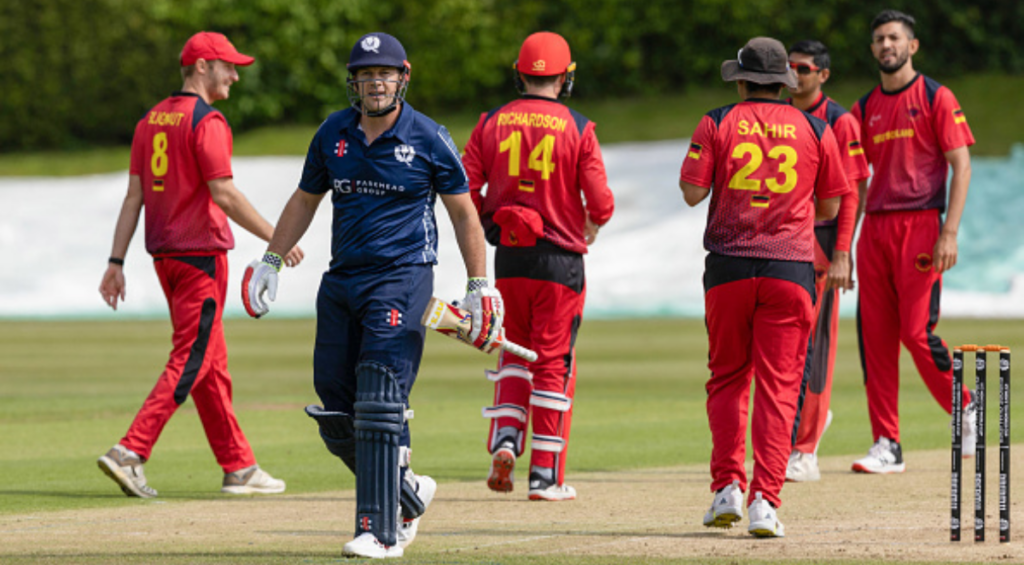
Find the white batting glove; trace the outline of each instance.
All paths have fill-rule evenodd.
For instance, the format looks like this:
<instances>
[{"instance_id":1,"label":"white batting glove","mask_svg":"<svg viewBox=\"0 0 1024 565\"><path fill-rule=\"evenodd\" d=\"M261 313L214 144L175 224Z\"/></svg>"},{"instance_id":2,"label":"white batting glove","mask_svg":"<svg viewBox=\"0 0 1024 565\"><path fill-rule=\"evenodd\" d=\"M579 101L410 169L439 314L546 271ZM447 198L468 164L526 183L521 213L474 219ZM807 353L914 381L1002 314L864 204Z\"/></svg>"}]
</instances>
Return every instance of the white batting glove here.
<instances>
[{"instance_id":1,"label":"white batting glove","mask_svg":"<svg viewBox=\"0 0 1024 565\"><path fill-rule=\"evenodd\" d=\"M495 288L489 287L487 278L478 277L470 279L467 284L467 293L461 302L461 307L469 311L472 316L472 328L469 338L474 346L485 351L492 350L489 346L502 335L502 327L504 315L504 306L500 292Z\"/></svg>"},{"instance_id":2,"label":"white batting glove","mask_svg":"<svg viewBox=\"0 0 1024 565\"><path fill-rule=\"evenodd\" d=\"M263 298L263 293L267 294L270 301L276 300L277 278L283 262L282 256L267 251L261 261L254 261L248 265L244 274L242 285L242 301L248 314L257 319L269 312L269 307Z\"/></svg>"}]
</instances>

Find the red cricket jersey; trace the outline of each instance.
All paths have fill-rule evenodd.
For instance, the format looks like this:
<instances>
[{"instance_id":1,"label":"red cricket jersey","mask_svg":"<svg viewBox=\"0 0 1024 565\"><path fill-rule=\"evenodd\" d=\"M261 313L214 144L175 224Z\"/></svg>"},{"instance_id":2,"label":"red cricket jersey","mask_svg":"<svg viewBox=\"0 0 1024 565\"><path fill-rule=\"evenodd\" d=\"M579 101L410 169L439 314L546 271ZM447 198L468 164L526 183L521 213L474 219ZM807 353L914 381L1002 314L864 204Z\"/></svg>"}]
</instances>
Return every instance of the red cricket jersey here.
<instances>
[{"instance_id":1,"label":"red cricket jersey","mask_svg":"<svg viewBox=\"0 0 1024 565\"><path fill-rule=\"evenodd\" d=\"M943 153L957 148L974 144L974 139L960 106L952 92L946 87L919 73L911 82L896 92L885 92L879 85L858 101L852 112L861 124L863 145L874 172L867 195L866 212L937 209L945 211L948 164Z\"/></svg>"},{"instance_id":2,"label":"red cricket jersey","mask_svg":"<svg viewBox=\"0 0 1024 565\"><path fill-rule=\"evenodd\" d=\"M817 101L806 112L829 123L836 138L847 179L854 187L852 191L842 199L839 215L836 219L815 222L815 227L836 225L838 231L834 249L842 251L849 251L855 226L859 196L856 185L870 177L870 171L861 142L860 125L856 118L840 105L822 92Z\"/></svg>"},{"instance_id":3,"label":"red cricket jersey","mask_svg":"<svg viewBox=\"0 0 1024 565\"><path fill-rule=\"evenodd\" d=\"M704 115L694 134L691 145L681 169L681 180L704 188L713 188L704 243L708 251L727 256L810 262L814 260L814 198L825 199L842 196L850 190L834 135L828 124L781 101L756 99L716 109Z\"/></svg>"},{"instance_id":4,"label":"red cricket jersey","mask_svg":"<svg viewBox=\"0 0 1024 565\"><path fill-rule=\"evenodd\" d=\"M232 134L226 119L196 94L177 92L150 110L137 124L132 145L130 173L141 178L144 193L146 248L153 256L191 254L225 251L234 247L234 240L225 213L212 200L206 181L231 176Z\"/></svg>"},{"instance_id":5,"label":"red cricket jersey","mask_svg":"<svg viewBox=\"0 0 1024 565\"><path fill-rule=\"evenodd\" d=\"M535 210L543 220L542 237L560 247L580 254L588 252L584 237L586 215L597 225L606 224L613 212L614 204L593 122L555 100L533 96L526 96L482 115L466 146L463 161L469 180L469 188L491 243L497 244L494 214L498 209L508 206L519 206ZM488 188L485 196L480 192L485 183Z\"/></svg>"}]
</instances>

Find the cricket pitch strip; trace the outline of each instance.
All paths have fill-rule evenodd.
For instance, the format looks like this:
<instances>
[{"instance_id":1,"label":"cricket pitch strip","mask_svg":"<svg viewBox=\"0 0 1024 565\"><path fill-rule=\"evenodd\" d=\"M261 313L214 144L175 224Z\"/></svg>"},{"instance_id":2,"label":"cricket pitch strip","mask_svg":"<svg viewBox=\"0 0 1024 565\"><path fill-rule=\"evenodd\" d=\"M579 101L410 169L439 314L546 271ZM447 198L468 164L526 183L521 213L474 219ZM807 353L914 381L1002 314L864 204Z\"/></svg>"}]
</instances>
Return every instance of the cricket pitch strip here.
<instances>
[{"instance_id":1,"label":"cricket pitch strip","mask_svg":"<svg viewBox=\"0 0 1024 565\"><path fill-rule=\"evenodd\" d=\"M998 544L998 489L988 489L988 542L975 544L967 534L960 543L949 543L950 455L948 449L907 453L908 470L900 475L872 476L851 473L849 456L820 458L822 481L813 483L786 483L779 515L787 530L785 539L756 539L748 534L746 518L730 531L702 527L702 516L711 502L707 466L698 466L595 473L569 472L569 482L579 491L577 500L569 502L527 502L524 476L513 493L506 495L490 492L483 481L487 464L482 464L480 481L440 484L436 497L421 522L415 543L406 550L405 561L446 563L475 562L495 563L516 556L533 557L538 563L597 558L638 562L651 558L698 562L710 559L777 561L863 561L1024 563L1024 516L1017 501L1012 502L1011 543ZM0 516L0 562L108 563L127 562L261 563L276 560L301 563L342 562L341 547L353 534L354 492L350 490L314 494L261 496L194 501L153 499L119 508L90 509ZM964 516L973 516L973 489L965 480ZM1024 451L1016 449L1012 466L1022 468ZM964 460L965 473L973 478L973 459Z\"/></svg>"}]
</instances>

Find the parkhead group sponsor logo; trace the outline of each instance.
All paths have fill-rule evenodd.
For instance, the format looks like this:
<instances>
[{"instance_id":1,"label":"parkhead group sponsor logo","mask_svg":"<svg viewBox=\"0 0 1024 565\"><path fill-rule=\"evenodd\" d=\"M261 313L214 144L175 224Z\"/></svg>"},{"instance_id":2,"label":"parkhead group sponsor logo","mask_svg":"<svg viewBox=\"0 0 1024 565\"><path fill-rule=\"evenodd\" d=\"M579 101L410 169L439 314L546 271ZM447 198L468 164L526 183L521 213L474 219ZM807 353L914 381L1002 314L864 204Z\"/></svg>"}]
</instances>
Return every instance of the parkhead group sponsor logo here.
<instances>
[{"instance_id":1,"label":"parkhead group sponsor logo","mask_svg":"<svg viewBox=\"0 0 1024 565\"><path fill-rule=\"evenodd\" d=\"M385 182L365 179L333 179L333 190L336 195L349 194L359 194L375 196L404 193L406 189L403 185L397 185Z\"/></svg>"}]
</instances>

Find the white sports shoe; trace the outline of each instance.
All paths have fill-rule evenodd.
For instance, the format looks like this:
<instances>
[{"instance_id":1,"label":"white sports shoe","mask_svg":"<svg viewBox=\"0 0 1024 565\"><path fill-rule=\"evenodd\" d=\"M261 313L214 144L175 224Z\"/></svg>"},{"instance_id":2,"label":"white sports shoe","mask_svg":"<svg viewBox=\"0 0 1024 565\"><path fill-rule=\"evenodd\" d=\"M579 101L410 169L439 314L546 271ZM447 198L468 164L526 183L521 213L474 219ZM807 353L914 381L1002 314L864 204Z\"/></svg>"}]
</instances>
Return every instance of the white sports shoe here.
<instances>
[{"instance_id":1,"label":"white sports shoe","mask_svg":"<svg viewBox=\"0 0 1024 565\"><path fill-rule=\"evenodd\" d=\"M962 436L961 441L962 457L967 458L974 457L976 453L976 446L977 434L976 417L977 413L972 393L972 400L964 409L962 415Z\"/></svg>"},{"instance_id":2,"label":"white sports shoe","mask_svg":"<svg viewBox=\"0 0 1024 565\"><path fill-rule=\"evenodd\" d=\"M855 461L852 465L852 470L856 472L878 474L901 473L905 471L905 463L903 462L900 444L881 436L876 443L869 450L868 455Z\"/></svg>"},{"instance_id":3,"label":"white sports shoe","mask_svg":"<svg viewBox=\"0 0 1024 565\"><path fill-rule=\"evenodd\" d=\"M531 473L529 484L530 486L528 494L529 500L540 501L563 501L574 500L576 497L576 492L573 487L565 484L561 485L544 480L539 474Z\"/></svg>"},{"instance_id":4,"label":"white sports shoe","mask_svg":"<svg viewBox=\"0 0 1024 565\"><path fill-rule=\"evenodd\" d=\"M730 528L743 517L743 500L744 494L739 486L739 480L734 480L731 485L725 487L715 494L711 507L704 516L703 524L707 527Z\"/></svg>"},{"instance_id":5,"label":"white sports shoe","mask_svg":"<svg viewBox=\"0 0 1024 565\"><path fill-rule=\"evenodd\" d=\"M425 508L429 506L436 492L437 486L436 481L430 477L425 475L414 475L413 477L416 482L416 491ZM403 549L412 543L416 536L421 516L410 520L403 519L397 531L397 546ZM407 470L406 475L411 474L411 471Z\"/></svg>"},{"instance_id":6,"label":"white sports shoe","mask_svg":"<svg viewBox=\"0 0 1024 565\"><path fill-rule=\"evenodd\" d=\"M364 532L343 546L343 555L347 557L362 557L378 559L403 557L404 552L401 546L384 546L371 532Z\"/></svg>"},{"instance_id":7,"label":"white sports shoe","mask_svg":"<svg viewBox=\"0 0 1024 565\"><path fill-rule=\"evenodd\" d=\"M748 509L750 520L748 532L757 537L765 538L772 537L784 537L784 526L778 519L776 509L767 501L762 498L762 492L757 492L755 496L755 500L751 503Z\"/></svg>"},{"instance_id":8,"label":"white sports shoe","mask_svg":"<svg viewBox=\"0 0 1024 565\"><path fill-rule=\"evenodd\" d=\"M812 453L805 453L798 451L793 451L790 456L785 475L786 481L795 482L812 482L821 480L816 454Z\"/></svg>"},{"instance_id":9,"label":"white sports shoe","mask_svg":"<svg viewBox=\"0 0 1024 565\"><path fill-rule=\"evenodd\" d=\"M157 496L157 491L148 486L143 469L143 463L139 455L118 443L97 460L98 467L109 477L116 482L126 496L144 498L152 498Z\"/></svg>"},{"instance_id":10,"label":"white sports shoe","mask_svg":"<svg viewBox=\"0 0 1024 565\"><path fill-rule=\"evenodd\" d=\"M284 492L286 487L285 481L274 478L263 470L258 465L254 465L225 475L223 480L221 492L231 494L271 494Z\"/></svg>"}]
</instances>

